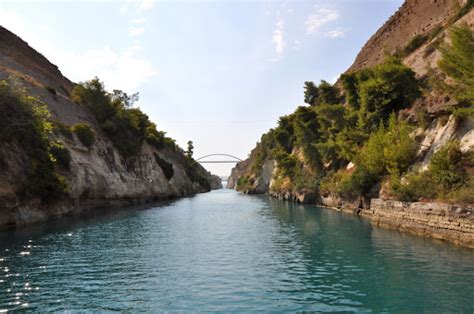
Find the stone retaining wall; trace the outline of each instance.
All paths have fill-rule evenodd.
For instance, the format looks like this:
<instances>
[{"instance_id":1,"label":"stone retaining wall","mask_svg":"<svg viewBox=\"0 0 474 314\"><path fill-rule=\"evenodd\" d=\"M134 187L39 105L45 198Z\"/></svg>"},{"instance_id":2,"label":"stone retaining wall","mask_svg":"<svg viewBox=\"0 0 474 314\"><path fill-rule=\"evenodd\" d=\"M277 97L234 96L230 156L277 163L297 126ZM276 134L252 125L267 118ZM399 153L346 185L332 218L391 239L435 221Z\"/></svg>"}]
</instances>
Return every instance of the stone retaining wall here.
<instances>
[{"instance_id":1,"label":"stone retaining wall","mask_svg":"<svg viewBox=\"0 0 474 314\"><path fill-rule=\"evenodd\" d=\"M474 205L468 205L464 206L439 203L408 202L392 201L386 201L379 199L372 199L370 209L362 209L358 214L371 220L375 225L385 227L397 229L401 231L450 242L459 245L474 248Z\"/></svg>"}]
</instances>

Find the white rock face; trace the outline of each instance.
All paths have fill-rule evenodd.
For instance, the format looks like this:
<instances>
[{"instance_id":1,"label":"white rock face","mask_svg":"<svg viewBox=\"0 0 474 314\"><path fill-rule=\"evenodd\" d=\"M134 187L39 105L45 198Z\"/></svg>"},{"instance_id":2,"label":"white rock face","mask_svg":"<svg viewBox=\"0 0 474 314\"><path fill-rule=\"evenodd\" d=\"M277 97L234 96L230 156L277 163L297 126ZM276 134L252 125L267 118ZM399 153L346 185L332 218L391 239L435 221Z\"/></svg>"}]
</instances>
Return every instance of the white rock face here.
<instances>
[{"instance_id":1,"label":"white rock face","mask_svg":"<svg viewBox=\"0 0 474 314\"><path fill-rule=\"evenodd\" d=\"M435 153L447 143L453 140L460 140L461 150L465 152L474 148L474 118L459 119L451 115L446 123L444 125L442 120L438 119L434 120L425 132L424 137L418 149L417 156L423 157L421 164L422 170L426 170L430 159L434 153Z\"/></svg>"}]
</instances>

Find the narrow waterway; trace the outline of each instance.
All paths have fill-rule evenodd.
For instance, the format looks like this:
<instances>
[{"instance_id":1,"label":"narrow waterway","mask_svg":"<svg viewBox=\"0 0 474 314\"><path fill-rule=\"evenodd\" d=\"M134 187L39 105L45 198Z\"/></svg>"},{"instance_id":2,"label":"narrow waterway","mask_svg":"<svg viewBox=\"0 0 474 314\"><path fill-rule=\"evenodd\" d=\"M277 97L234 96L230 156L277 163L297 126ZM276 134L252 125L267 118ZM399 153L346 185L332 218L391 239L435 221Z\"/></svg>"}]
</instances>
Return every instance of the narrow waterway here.
<instances>
[{"instance_id":1,"label":"narrow waterway","mask_svg":"<svg viewBox=\"0 0 474 314\"><path fill-rule=\"evenodd\" d=\"M474 251L435 241L371 226L369 222L352 216L313 206L294 205L260 196L247 196L228 190L218 190L150 208L110 209L91 215L69 218L19 231L0 233L0 309L7 310L23 308L40 311L86 310L97 311L247 311L304 311L411 312L474 312Z\"/></svg>"}]
</instances>

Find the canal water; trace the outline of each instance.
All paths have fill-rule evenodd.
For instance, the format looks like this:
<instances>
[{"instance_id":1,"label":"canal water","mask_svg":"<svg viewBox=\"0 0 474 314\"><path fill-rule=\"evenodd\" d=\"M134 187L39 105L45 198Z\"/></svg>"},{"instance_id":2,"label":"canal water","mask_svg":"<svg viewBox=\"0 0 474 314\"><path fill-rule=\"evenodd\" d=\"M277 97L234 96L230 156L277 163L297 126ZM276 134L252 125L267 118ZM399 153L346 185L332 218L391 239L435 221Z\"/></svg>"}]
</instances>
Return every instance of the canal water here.
<instances>
[{"instance_id":1,"label":"canal water","mask_svg":"<svg viewBox=\"0 0 474 314\"><path fill-rule=\"evenodd\" d=\"M49 311L203 311L239 312L258 311L292 312L296 311L379 312L474 312L474 251L427 239L371 226L369 222L353 216L314 206L295 205L259 196L242 195L230 190L220 190L146 208L122 209L106 209L78 217L67 218L17 231L0 233L0 310L23 309L42 312Z\"/></svg>"}]
</instances>

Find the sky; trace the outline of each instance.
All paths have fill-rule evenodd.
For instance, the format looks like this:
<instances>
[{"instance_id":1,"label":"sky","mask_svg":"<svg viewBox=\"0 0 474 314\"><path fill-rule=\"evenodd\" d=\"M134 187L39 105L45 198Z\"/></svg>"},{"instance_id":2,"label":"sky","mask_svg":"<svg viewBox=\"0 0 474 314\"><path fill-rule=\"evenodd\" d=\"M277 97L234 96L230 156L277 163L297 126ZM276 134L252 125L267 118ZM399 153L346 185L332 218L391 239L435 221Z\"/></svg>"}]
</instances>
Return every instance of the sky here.
<instances>
[{"instance_id":1,"label":"sky","mask_svg":"<svg viewBox=\"0 0 474 314\"><path fill-rule=\"evenodd\" d=\"M74 82L82 82L97 76L103 81L108 90L121 89L128 93L140 92L140 100L135 104L184 149L190 139L194 142L194 158L215 153L224 153L245 159L264 133L277 124L278 117L293 112L296 107L303 104L303 85L305 81L319 82L322 78L332 83L350 66L363 45L402 4L402 0L264 1L155 1L151 0L129 1L44 1L0 0L0 24L19 36L59 67L62 73ZM204 164L206 168L215 174L227 176L233 164ZM221 157L206 160L230 160Z\"/></svg>"}]
</instances>

